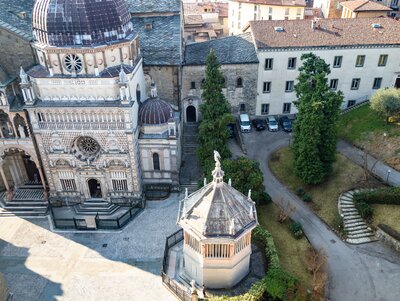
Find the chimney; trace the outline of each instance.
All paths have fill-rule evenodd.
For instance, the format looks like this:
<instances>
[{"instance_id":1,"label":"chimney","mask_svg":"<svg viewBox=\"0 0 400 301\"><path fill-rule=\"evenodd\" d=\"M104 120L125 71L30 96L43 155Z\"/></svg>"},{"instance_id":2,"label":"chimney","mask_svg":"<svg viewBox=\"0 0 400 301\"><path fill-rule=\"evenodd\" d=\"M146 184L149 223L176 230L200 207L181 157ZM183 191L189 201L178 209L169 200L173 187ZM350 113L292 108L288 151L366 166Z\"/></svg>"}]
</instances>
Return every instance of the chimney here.
<instances>
[{"instance_id":1,"label":"chimney","mask_svg":"<svg viewBox=\"0 0 400 301\"><path fill-rule=\"evenodd\" d=\"M311 23L311 27L314 31L315 29L316 21L314 20L312 20Z\"/></svg>"}]
</instances>

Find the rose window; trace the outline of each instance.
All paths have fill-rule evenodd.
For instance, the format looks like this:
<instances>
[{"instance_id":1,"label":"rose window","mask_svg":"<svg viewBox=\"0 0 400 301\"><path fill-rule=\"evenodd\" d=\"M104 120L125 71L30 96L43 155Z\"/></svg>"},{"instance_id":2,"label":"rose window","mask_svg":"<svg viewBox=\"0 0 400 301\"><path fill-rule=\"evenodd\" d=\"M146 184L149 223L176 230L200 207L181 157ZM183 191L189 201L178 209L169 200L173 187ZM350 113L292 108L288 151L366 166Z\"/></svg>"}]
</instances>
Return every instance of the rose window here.
<instances>
[{"instance_id":1,"label":"rose window","mask_svg":"<svg viewBox=\"0 0 400 301\"><path fill-rule=\"evenodd\" d=\"M100 153L101 148L99 144L96 140L91 137L87 136L83 136L76 139L72 147L72 151L78 159L82 160L83 161L92 161L96 159Z\"/></svg>"},{"instance_id":2,"label":"rose window","mask_svg":"<svg viewBox=\"0 0 400 301\"><path fill-rule=\"evenodd\" d=\"M82 69L82 61L80 57L74 54L70 54L65 57L64 61L66 69L70 72L80 72Z\"/></svg>"}]
</instances>

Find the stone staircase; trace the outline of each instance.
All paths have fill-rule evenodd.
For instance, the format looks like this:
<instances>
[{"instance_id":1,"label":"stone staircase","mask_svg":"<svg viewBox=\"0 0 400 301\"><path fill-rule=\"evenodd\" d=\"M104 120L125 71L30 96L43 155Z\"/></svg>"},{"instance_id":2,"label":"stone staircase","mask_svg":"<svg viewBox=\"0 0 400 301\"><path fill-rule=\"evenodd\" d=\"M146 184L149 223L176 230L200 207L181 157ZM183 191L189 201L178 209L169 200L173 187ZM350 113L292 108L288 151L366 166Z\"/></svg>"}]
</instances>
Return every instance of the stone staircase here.
<instances>
[{"instance_id":1,"label":"stone staircase","mask_svg":"<svg viewBox=\"0 0 400 301\"><path fill-rule=\"evenodd\" d=\"M17 216L25 218L40 217L46 216L48 213L48 205L47 201L44 201L44 191L42 186L28 185L22 187L15 190L12 200L7 200L6 193L4 191L0 193L0 217L12 217Z\"/></svg>"},{"instance_id":2,"label":"stone staircase","mask_svg":"<svg viewBox=\"0 0 400 301\"><path fill-rule=\"evenodd\" d=\"M186 123L183 128L182 155L182 166L180 172L180 183L181 191L185 191L185 188L189 188L188 189L189 194L197 190L198 188L198 180L201 178L202 174L199 162L196 153L198 146L199 148L198 137L198 123Z\"/></svg>"},{"instance_id":3,"label":"stone staircase","mask_svg":"<svg viewBox=\"0 0 400 301\"><path fill-rule=\"evenodd\" d=\"M89 199L84 202L73 207L77 215L110 215L116 212L120 207L120 206L108 202L101 199Z\"/></svg>"},{"instance_id":4,"label":"stone staircase","mask_svg":"<svg viewBox=\"0 0 400 301\"><path fill-rule=\"evenodd\" d=\"M344 228L347 232L347 237L346 242L354 244L359 244L371 242L377 240L374 233L370 227L366 223L359 214L357 210L354 205L353 198L353 194L357 192L361 191L361 189L351 190L340 195L338 205L339 209L339 213L343 216Z\"/></svg>"}]
</instances>

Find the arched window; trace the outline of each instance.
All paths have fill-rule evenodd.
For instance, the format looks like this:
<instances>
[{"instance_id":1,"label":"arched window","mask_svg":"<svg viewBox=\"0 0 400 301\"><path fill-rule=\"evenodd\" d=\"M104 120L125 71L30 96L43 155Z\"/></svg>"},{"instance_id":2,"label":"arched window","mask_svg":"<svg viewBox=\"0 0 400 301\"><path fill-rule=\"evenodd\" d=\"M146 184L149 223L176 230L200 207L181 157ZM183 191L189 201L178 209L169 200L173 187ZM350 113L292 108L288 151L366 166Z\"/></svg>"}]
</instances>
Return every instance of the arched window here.
<instances>
[{"instance_id":1,"label":"arched window","mask_svg":"<svg viewBox=\"0 0 400 301\"><path fill-rule=\"evenodd\" d=\"M153 169L156 170L160 170L160 162L158 153L153 153Z\"/></svg>"},{"instance_id":2,"label":"arched window","mask_svg":"<svg viewBox=\"0 0 400 301\"><path fill-rule=\"evenodd\" d=\"M136 91L136 99L138 102L141 101L141 90L139 84L137 84Z\"/></svg>"},{"instance_id":3,"label":"arched window","mask_svg":"<svg viewBox=\"0 0 400 301\"><path fill-rule=\"evenodd\" d=\"M236 87L238 88L242 88L243 86L243 81L241 77L238 77L236 80Z\"/></svg>"},{"instance_id":4,"label":"arched window","mask_svg":"<svg viewBox=\"0 0 400 301\"><path fill-rule=\"evenodd\" d=\"M222 87L225 88L226 88L226 79L224 76L222 79Z\"/></svg>"}]
</instances>

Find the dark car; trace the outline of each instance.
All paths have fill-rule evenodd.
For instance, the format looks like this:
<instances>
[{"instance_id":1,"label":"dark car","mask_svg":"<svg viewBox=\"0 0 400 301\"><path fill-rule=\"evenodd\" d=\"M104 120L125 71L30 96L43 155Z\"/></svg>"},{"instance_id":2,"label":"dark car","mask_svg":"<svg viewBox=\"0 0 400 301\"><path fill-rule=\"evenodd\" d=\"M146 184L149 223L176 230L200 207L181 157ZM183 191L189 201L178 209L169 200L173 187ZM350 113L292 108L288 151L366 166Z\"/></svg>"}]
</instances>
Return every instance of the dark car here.
<instances>
[{"instance_id":1,"label":"dark car","mask_svg":"<svg viewBox=\"0 0 400 301\"><path fill-rule=\"evenodd\" d=\"M286 116L282 116L284 117L281 117L279 121L282 128L285 132L291 132L292 130L292 121Z\"/></svg>"},{"instance_id":2,"label":"dark car","mask_svg":"<svg viewBox=\"0 0 400 301\"><path fill-rule=\"evenodd\" d=\"M261 131L266 129L266 121L263 119L254 119L252 122L253 126L257 131Z\"/></svg>"}]
</instances>

